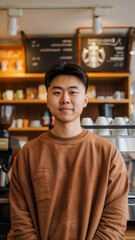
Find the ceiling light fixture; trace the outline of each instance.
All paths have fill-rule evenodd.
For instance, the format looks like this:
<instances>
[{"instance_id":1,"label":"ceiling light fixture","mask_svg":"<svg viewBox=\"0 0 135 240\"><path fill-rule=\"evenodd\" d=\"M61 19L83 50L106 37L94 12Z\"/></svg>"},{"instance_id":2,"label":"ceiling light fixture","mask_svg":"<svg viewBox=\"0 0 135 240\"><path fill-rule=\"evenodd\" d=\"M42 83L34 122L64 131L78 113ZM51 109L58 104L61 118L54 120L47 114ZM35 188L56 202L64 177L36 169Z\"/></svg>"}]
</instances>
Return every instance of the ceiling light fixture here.
<instances>
[{"instance_id":1,"label":"ceiling light fixture","mask_svg":"<svg viewBox=\"0 0 135 240\"><path fill-rule=\"evenodd\" d=\"M16 35L19 28L18 22L17 21L17 17L19 17L23 15L23 10L21 9L9 9L8 12L8 33L13 36L14 36Z\"/></svg>"},{"instance_id":2,"label":"ceiling light fixture","mask_svg":"<svg viewBox=\"0 0 135 240\"><path fill-rule=\"evenodd\" d=\"M93 33L96 34L100 34L102 33L102 29L103 25L101 20L101 16L109 14L108 13L108 12L106 8L102 8L102 7L100 8L95 8L91 9L93 10Z\"/></svg>"},{"instance_id":3,"label":"ceiling light fixture","mask_svg":"<svg viewBox=\"0 0 135 240\"><path fill-rule=\"evenodd\" d=\"M93 33L96 34L101 34L102 32L102 27L103 25L101 21L101 17L99 16L93 16Z\"/></svg>"}]
</instances>

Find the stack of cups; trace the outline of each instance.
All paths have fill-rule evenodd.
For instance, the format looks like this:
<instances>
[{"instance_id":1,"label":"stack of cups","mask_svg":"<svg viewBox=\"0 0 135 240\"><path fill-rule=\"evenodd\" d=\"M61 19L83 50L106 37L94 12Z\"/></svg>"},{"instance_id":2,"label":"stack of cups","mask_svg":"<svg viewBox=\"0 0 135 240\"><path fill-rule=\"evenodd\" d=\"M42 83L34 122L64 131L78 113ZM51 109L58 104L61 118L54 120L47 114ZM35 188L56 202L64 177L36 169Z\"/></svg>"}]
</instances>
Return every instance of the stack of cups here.
<instances>
[{"instance_id":1,"label":"stack of cups","mask_svg":"<svg viewBox=\"0 0 135 240\"><path fill-rule=\"evenodd\" d=\"M100 117L97 117L95 124L98 125L104 125L104 126L108 125L108 123L107 118L103 116L98 116ZM95 129L95 133L98 135L102 135L105 136L110 135L110 130L105 127L106 128L100 129L102 128Z\"/></svg>"},{"instance_id":2,"label":"stack of cups","mask_svg":"<svg viewBox=\"0 0 135 240\"><path fill-rule=\"evenodd\" d=\"M124 128L120 129L112 129L112 135L128 135L128 132L126 128L122 129ZM126 125L126 123L123 117L115 117L113 122L112 125Z\"/></svg>"},{"instance_id":3,"label":"stack of cups","mask_svg":"<svg viewBox=\"0 0 135 240\"><path fill-rule=\"evenodd\" d=\"M135 113L134 111L131 115L130 113L129 120L129 125L135 125ZM135 135L135 129L129 129L129 135Z\"/></svg>"},{"instance_id":4,"label":"stack of cups","mask_svg":"<svg viewBox=\"0 0 135 240\"><path fill-rule=\"evenodd\" d=\"M82 118L81 123L82 126L86 127L89 131L94 132L94 129L93 128L89 128L89 125L90 126L94 124L92 119L89 117L84 117L86 118ZM88 127L87 127L87 126L88 126Z\"/></svg>"}]
</instances>

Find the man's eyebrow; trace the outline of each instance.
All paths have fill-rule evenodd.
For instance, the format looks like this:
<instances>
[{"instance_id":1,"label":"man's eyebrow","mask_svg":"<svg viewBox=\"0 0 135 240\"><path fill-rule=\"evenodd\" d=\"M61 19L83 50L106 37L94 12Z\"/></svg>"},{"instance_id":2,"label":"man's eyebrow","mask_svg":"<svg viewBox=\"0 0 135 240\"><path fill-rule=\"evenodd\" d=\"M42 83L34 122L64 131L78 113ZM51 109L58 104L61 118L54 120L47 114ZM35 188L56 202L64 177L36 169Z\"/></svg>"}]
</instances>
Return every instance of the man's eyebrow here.
<instances>
[{"instance_id":1,"label":"man's eyebrow","mask_svg":"<svg viewBox=\"0 0 135 240\"><path fill-rule=\"evenodd\" d=\"M62 89L62 87L58 86L53 86L52 89Z\"/></svg>"},{"instance_id":2,"label":"man's eyebrow","mask_svg":"<svg viewBox=\"0 0 135 240\"><path fill-rule=\"evenodd\" d=\"M64 89L62 87L58 86L53 86L52 89ZM69 89L73 88L77 89L80 87L76 86L71 86L67 88Z\"/></svg>"}]
</instances>

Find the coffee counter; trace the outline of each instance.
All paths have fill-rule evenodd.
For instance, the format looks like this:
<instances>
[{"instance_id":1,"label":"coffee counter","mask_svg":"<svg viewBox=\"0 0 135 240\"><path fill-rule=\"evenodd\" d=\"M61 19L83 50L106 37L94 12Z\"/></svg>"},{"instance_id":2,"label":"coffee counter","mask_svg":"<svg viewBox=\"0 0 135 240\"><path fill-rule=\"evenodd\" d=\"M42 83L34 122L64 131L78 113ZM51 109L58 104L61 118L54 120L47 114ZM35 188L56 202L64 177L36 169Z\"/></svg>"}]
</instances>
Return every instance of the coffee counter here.
<instances>
[{"instance_id":1,"label":"coffee counter","mask_svg":"<svg viewBox=\"0 0 135 240\"><path fill-rule=\"evenodd\" d=\"M126 240L135 240L135 221L128 221L127 225L127 229L125 235Z\"/></svg>"}]
</instances>

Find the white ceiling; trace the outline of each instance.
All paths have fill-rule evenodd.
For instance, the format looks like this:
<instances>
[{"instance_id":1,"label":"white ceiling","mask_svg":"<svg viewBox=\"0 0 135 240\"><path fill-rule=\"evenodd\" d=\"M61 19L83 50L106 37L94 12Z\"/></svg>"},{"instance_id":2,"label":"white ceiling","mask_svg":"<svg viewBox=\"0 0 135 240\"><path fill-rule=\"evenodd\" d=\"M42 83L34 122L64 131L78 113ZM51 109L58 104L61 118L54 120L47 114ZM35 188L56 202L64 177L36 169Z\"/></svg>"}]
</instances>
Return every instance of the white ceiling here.
<instances>
[{"instance_id":1,"label":"white ceiling","mask_svg":"<svg viewBox=\"0 0 135 240\"><path fill-rule=\"evenodd\" d=\"M102 17L102 21L104 26L135 26L135 0L73 0L14 0L0 0L0 38L9 38L7 27L7 19L8 21L7 12L8 8L23 8L23 17L18 17L19 29L23 31L28 35L35 34L75 34L77 27L88 26L92 26L92 12L90 8L94 6L108 7L112 6L108 10L108 15Z\"/></svg>"},{"instance_id":2,"label":"white ceiling","mask_svg":"<svg viewBox=\"0 0 135 240\"><path fill-rule=\"evenodd\" d=\"M8 8L13 7L20 8L20 7L25 9L26 8L31 8L29 9L36 8L51 8L56 7L54 8L61 7L67 7L65 8L72 7L83 7L99 6L112 6L112 2L114 1L109 0L107 1L103 0L96 1L98 0L73 0L75 1L69 0L47 0L20 0L22 1L14 0L0 0L0 8Z\"/></svg>"},{"instance_id":3,"label":"white ceiling","mask_svg":"<svg viewBox=\"0 0 135 240\"><path fill-rule=\"evenodd\" d=\"M92 26L92 12L90 8L94 6L105 7L112 7L108 9L108 15L102 17L103 26L135 26L135 0L73 0L0 0L0 45L4 42L15 41L19 41L20 36L19 32L16 37L9 36L7 29L7 19L8 21L7 13L7 9L12 8L23 8L23 17L18 17L19 29L20 31L24 31L25 35L46 35L71 34L75 34L77 28L81 27L85 27ZM135 81L135 55L131 62L131 68L132 80Z\"/></svg>"}]
</instances>

